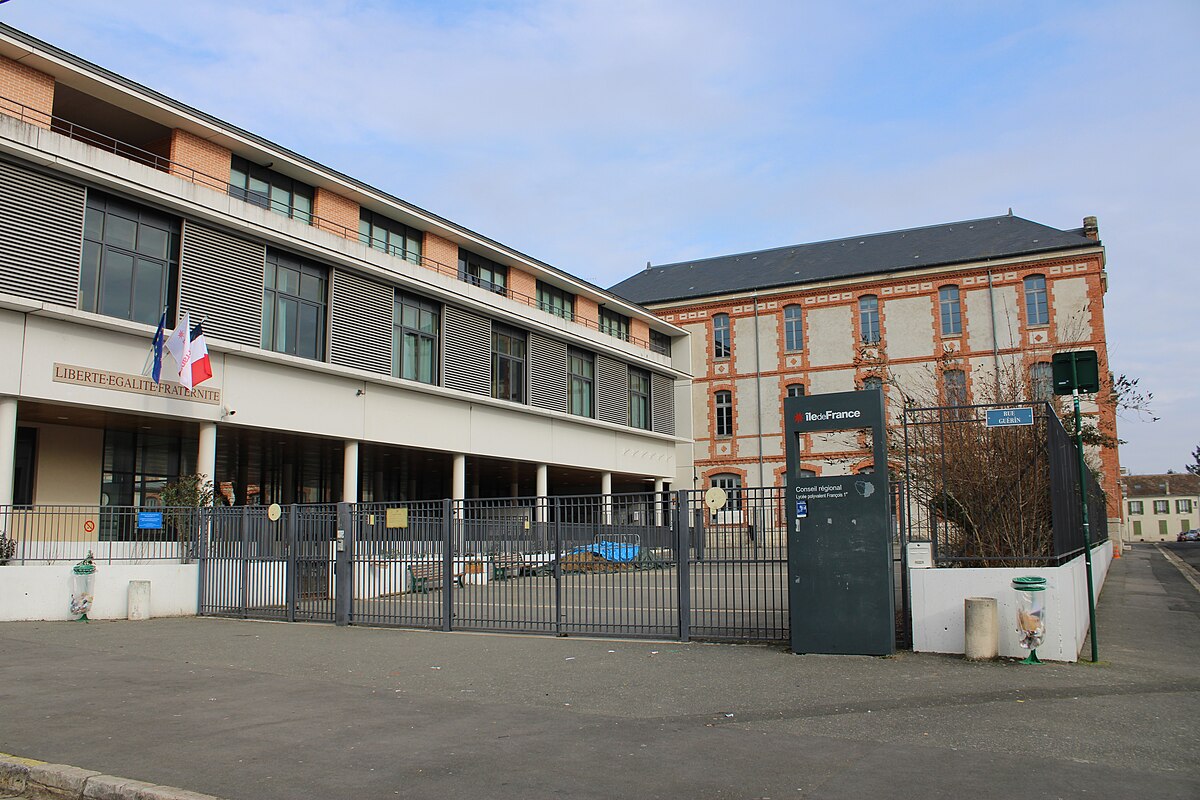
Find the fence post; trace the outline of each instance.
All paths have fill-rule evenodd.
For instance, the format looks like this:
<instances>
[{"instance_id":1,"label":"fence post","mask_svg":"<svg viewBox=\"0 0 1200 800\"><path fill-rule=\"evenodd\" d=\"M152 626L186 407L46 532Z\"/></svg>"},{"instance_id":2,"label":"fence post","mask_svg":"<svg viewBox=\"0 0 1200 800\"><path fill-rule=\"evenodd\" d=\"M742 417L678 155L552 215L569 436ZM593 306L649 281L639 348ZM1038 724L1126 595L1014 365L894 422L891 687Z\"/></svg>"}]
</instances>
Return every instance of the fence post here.
<instances>
[{"instance_id":1,"label":"fence post","mask_svg":"<svg viewBox=\"0 0 1200 800\"><path fill-rule=\"evenodd\" d=\"M197 546L198 575L197 594L197 615L203 615L205 610L207 570L207 559L209 548L209 537L202 534ZM213 522L212 517L216 512L214 507L209 507L201 510L202 519L207 519L207 524L202 522L203 527L210 530Z\"/></svg>"},{"instance_id":2,"label":"fence post","mask_svg":"<svg viewBox=\"0 0 1200 800\"><path fill-rule=\"evenodd\" d=\"M298 567L296 526L297 508L294 504L289 506L284 529L286 548L285 580L284 584L287 620L295 623L297 605Z\"/></svg>"},{"instance_id":3,"label":"fence post","mask_svg":"<svg viewBox=\"0 0 1200 800\"><path fill-rule=\"evenodd\" d=\"M243 618L248 616L250 563L249 556L249 547L248 506L242 506L240 518L240 531L241 547L240 551L241 571L241 610Z\"/></svg>"},{"instance_id":4,"label":"fence post","mask_svg":"<svg viewBox=\"0 0 1200 800\"><path fill-rule=\"evenodd\" d=\"M349 625L353 587L352 572L353 530L350 503L338 502L336 515L338 541L335 547L335 570L334 574L335 602L335 624L339 626Z\"/></svg>"},{"instance_id":5,"label":"fence post","mask_svg":"<svg viewBox=\"0 0 1200 800\"><path fill-rule=\"evenodd\" d=\"M553 498L554 510L553 528L554 536L554 549L553 572L555 587L555 632L557 636L563 636L562 623L563 612L562 608L561 571L561 561L562 551L561 538L562 504L560 498Z\"/></svg>"},{"instance_id":6,"label":"fence post","mask_svg":"<svg viewBox=\"0 0 1200 800\"><path fill-rule=\"evenodd\" d=\"M452 622L453 600L452 595L454 551L453 549L455 517L455 501L451 499L444 499L442 516L443 522L442 538L443 542L443 587L442 596L443 600L442 615L442 630L448 632L452 630Z\"/></svg>"},{"instance_id":7,"label":"fence post","mask_svg":"<svg viewBox=\"0 0 1200 800\"><path fill-rule=\"evenodd\" d=\"M690 594L690 535L689 514L687 508L687 491L680 490L675 493L677 500L677 513L673 515L675 526L676 558L678 570L678 579L677 590L678 594L679 634L681 641L688 642L690 638L690 619L691 615Z\"/></svg>"}]
</instances>

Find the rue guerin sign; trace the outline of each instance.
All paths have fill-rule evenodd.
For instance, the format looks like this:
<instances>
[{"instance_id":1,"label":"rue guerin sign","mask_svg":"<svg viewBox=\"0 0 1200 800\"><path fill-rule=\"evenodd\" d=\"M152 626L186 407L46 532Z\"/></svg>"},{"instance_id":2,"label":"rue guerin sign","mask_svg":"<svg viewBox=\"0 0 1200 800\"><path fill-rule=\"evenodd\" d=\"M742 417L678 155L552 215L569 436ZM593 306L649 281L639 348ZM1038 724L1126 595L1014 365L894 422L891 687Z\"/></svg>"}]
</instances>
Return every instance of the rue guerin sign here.
<instances>
[{"instance_id":1,"label":"rue guerin sign","mask_svg":"<svg viewBox=\"0 0 1200 800\"><path fill-rule=\"evenodd\" d=\"M148 376L128 374L94 369L59 363L53 363L53 382L63 383L177 399L216 405L221 403L220 389L197 388L190 391L178 383L165 381L157 384Z\"/></svg>"}]
</instances>

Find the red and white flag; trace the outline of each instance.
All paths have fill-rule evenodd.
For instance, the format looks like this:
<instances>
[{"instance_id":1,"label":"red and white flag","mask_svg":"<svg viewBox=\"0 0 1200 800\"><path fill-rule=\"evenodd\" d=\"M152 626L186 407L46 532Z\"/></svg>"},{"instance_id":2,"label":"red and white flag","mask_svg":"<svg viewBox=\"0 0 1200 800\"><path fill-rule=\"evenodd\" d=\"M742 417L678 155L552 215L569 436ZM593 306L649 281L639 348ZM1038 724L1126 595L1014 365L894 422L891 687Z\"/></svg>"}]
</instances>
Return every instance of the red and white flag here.
<instances>
[{"instance_id":1,"label":"red and white flag","mask_svg":"<svg viewBox=\"0 0 1200 800\"><path fill-rule=\"evenodd\" d=\"M198 323L191 331L190 338L191 342L190 353L191 358L190 365L190 380L185 380L181 373L181 383L189 388L194 388L213 376L212 370L205 338L202 329L202 323Z\"/></svg>"},{"instance_id":2,"label":"red and white flag","mask_svg":"<svg viewBox=\"0 0 1200 800\"><path fill-rule=\"evenodd\" d=\"M179 367L179 382L189 389L192 388L191 379L192 343L190 333L190 314L185 313L177 326L166 340L165 345Z\"/></svg>"}]
</instances>

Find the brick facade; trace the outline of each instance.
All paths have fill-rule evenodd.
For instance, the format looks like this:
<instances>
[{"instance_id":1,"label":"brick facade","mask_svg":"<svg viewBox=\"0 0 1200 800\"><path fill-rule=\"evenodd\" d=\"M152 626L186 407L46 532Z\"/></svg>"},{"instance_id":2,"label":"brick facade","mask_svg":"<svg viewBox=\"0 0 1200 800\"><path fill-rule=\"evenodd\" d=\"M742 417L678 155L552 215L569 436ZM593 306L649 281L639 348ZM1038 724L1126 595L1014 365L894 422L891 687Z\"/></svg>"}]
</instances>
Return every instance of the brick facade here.
<instances>
[{"instance_id":1,"label":"brick facade","mask_svg":"<svg viewBox=\"0 0 1200 800\"><path fill-rule=\"evenodd\" d=\"M230 177L231 159L231 152L226 148L181 129L173 129L170 137L168 157L172 163L170 169L171 173L190 181L219 190L227 186Z\"/></svg>"},{"instance_id":2,"label":"brick facade","mask_svg":"<svg viewBox=\"0 0 1200 800\"><path fill-rule=\"evenodd\" d=\"M575 312L576 320L589 327L594 328L598 328L599 320L598 305L594 300L581 296L577 296L575 302Z\"/></svg>"},{"instance_id":3,"label":"brick facade","mask_svg":"<svg viewBox=\"0 0 1200 800\"><path fill-rule=\"evenodd\" d=\"M357 240L359 232L360 208L356 202L321 187L316 187L315 191L313 213L315 218L313 224L317 227L343 237Z\"/></svg>"},{"instance_id":4,"label":"brick facade","mask_svg":"<svg viewBox=\"0 0 1200 800\"><path fill-rule=\"evenodd\" d=\"M633 318L630 324L630 336L633 343L647 347L650 337L650 328L648 323L641 319Z\"/></svg>"},{"instance_id":5,"label":"brick facade","mask_svg":"<svg viewBox=\"0 0 1200 800\"><path fill-rule=\"evenodd\" d=\"M433 234L425 231L422 249L422 265L429 267L446 274L457 274L459 245Z\"/></svg>"},{"instance_id":6,"label":"brick facade","mask_svg":"<svg viewBox=\"0 0 1200 800\"><path fill-rule=\"evenodd\" d=\"M683 301L654 310L662 319L688 328L694 337L703 338L703 360L694 364L693 403L706 411L706 425L696 428L697 468L701 475L721 473L744 474L757 484L759 453L758 421L769 410L781 418L788 384L802 384L808 394L861 388L865 377L882 378L889 419L898 420L906 394L944 401L944 372L954 368L965 372L967 403L988 403L994 382L994 359L1015 366L1026 380L1033 363L1049 362L1056 349L1096 349L1102 377L1109 374L1103 316L1104 266L1102 253L1064 257L1053 255L992 269L992 292L1005 292L1006 301L997 301L997 348L990 346L992 322L989 312L968 314L967 291L989 292L987 268L950 268L923 274L902 273L784 288L751 299ZM738 359L739 348L754 350L755 341L738 341L738 320L751 320L776 334L776 358L764 360L756 373L751 359ZM1032 274L1046 277L1050 317L1048 324L1030 325L1026 317L1023 280ZM1119 455L1115 447L1095 451L1113 519L1121 515L1118 485ZM769 454L762 457L764 481L782 485L785 458L782 433L763 430L762 441ZM860 343L858 300L868 294L879 299L880 341L877 347ZM958 286L962 325L961 334L941 334L939 289L946 285ZM820 462L838 460L855 468L871 466L860 450L815 450L805 436L805 453L814 459L804 466L820 473ZM849 337L854 344L850 358L815 363L810 346L815 337ZM733 436L715 437L714 397L717 391L733 392ZM803 309L803 348L787 352L783 311L791 304ZM724 313L730 315L731 351L729 358L713 358L713 316ZM1116 438L1115 407L1100 393L1091 414L1101 432ZM815 329L808 316L816 309L841 309L848 330ZM913 340L927 341L925 350L896 355L888 340L897 338L901 326ZM752 388L749 396L739 396L739 386L752 387L756 376L763 379L760 409ZM917 376L927 376L930 383L914 388ZM821 388L812 390L814 378Z\"/></svg>"},{"instance_id":7,"label":"brick facade","mask_svg":"<svg viewBox=\"0 0 1200 800\"><path fill-rule=\"evenodd\" d=\"M23 119L24 121L47 129L51 128L51 117L53 110L55 80L52 77L0 55L0 112Z\"/></svg>"},{"instance_id":8,"label":"brick facade","mask_svg":"<svg viewBox=\"0 0 1200 800\"><path fill-rule=\"evenodd\" d=\"M508 268L508 287L510 295L519 300L533 304L536 299L536 292L537 278L531 274L515 268Z\"/></svg>"}]
</instances>

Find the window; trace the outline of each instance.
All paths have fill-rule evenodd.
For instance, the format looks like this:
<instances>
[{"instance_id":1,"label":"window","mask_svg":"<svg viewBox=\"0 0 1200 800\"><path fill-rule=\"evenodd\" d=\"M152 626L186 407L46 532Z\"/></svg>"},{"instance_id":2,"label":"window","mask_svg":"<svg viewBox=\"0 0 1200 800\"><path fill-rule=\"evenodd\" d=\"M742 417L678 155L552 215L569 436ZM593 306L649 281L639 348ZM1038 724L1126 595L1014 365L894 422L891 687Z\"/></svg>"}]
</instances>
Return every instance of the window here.
<instances>
[{"instance_id":1,"label":"window","mask_svg":"<svg viewBox=\"0 0 1200 800\"><path fill-rule=\"evenodd\" d=\"M568 411L572 414L585 417L594 417L594 395L595 373L594 355L585 352L571 349L568 352Z\"/></svg>"},{"instance_id":2,"label":"window","mask_svg":"<svg viewBox=\"0 0 1200 800\"><path fill-rule=\"evenodd\" d=\"M632 427L648 430L651 428L650 405L650 373L630 367L629 374L629 420Z\"/></svg>"},{"instance_id":3,"label":"window","mask_svg":"<svg viewBox=\"0 0 1200 800\"><path fill-rule=\"evenodd\" d=\"M617 312L601 307L599 311L599 330L613 337L628 341L630 332L630 322L629 318Z\"/></svg>"},{"instance_id":4,"label":"window","mask_svg":"<svg viewBox=\"0 0 1200 800\"><path fill-rule=\"evenodd\" d=\"M806 395L805 385L796 383L798 384L790 384L786 386L786 397L801 397Z\"/></svg>"},{"instance_id":5,"label":"window","mask_svg":"<svg viewBox=\"0 0 1200 800\"><path fill-rule=\"evenodd\" d=\"M525 333L494 324L493 331L492 375L492 397L519 403L525 403L524 389L525 383L525 358L526 346Z\"/></svg>"},{"instance_id":6,"label":"window","mask_svg":"<svg viewBox=\"0 0 1200 800\"><path fill-rule=\"evenodd\" d=\"M862 343L878 343L880 339L880 324L878 298L873 295L867 295L859 298L860 332Z\"/></svg>"},{"instance_id":7,"label":"window","mask_svg":"<svg viewBox=\"0 0 1200 800\"><path fill-rule=\"evenodd\" d=\"M959 288L955 286L942 286L939 291L939 300L941 324L941 332L943 336L956 336L962 334L960 295Z\"/></svg>"},{"instance_id":8,"label":"window","mask_svg":"<svg viewBox=\"0 0 1200 800\"><path fill-rule=\"evenodd\" d=\"M421 263L421 250L422 234L419 230L412 228L366 209L360 209L359 238L361 242L373 248L416 264Z\"/></svg>"},{"instance_id":9,"label":"window","mask_svg":"<svg viewBox=\"0 0 1200 800\"><path fill-rule=\"evenodd\" d=\"M1178 499L1176 502L1176 509L1177 513L1190 514L1193 510L1193 501L1190 499Z\"/></svg>"},{"instance_id":10,"label":"window","mask_svg":"<svg viewBox=\"0 0 1200 800\"><path fill-rule=\"evenodd\" d=\"M1049 322L1047 289L1045 276L1041 275L1031 275L1024 279L1025 306L1028 325L1043 325Z\"/></svg>"},{"instance_id":11,"label":"window","mask_svg":"<svg viewBox=\"0 0 1200 800\"><path fill-rule=\"evenodd\" d=\"M476 285L498 294L506 294L507 276L507 268L488 259L460 249L458 270L460 280Z\"/></svg>"},{"instance_id":12,"label":"window","mask_svg":"<svg viewBox=\"0 0 1200 800\"><path fill-rule=\"evenodd\" d=\"M537 294L536 300L538 308L551 314L570 320L574 320L574 295L557 287L538 281L536 290Z\"/></svg>"},{"instance_id":13,"label":"window","mask_svg":"<svg viewBox=\"0 0 1200 800\"><path fill-rule=\"evenodd\" d=\"M713 318L713 358L718 359L725 359L730 357L731 349L730 319L727 314L715 314Z\"/></svg>"},{"instance_id":14,"label":"window","mask_svg":"<svg viewBox=\"0 0 1200 800\"><path fill-rule=\"evenodd\" d=\"M945 404L954 406L965 405L967 401L966 374L961 370L948 370L943 373L945 396Z\"/></svg>"},{"instance_id":15,"label":"window","mask_svg":"<svg viewBox=\"0 0 1200 800\"><path fill-rule=\"evenodd\" d=\"M251 163L236 155L232 157L229 195L309 224L312 220L313 190L310 186L274 171Z\"/></svg>"},{"instance_id":16,"label":"window","mask_svg":"<svg viewBox=\"0 0 1200 800\"><path fill-rule=\"evenodd\" d=\"M727 505L720 511L741 511L741 494L742 480L740 476L735 474L717 474L710 478L710 486L723 489L727 494L728 500Z\"/></svg>"},{"instance_id":17,"label":"window","mask_svg":"<svg viewBox=\"0 0 1200 800\"><path fill-rule=\"evenodd\" d=\"M1042 402L1053 400L1053 376L1051 363L1045 362L1039 362L1031 365L1030 370L1030 385L1033 401Z\"/></svg>"},{"instance_id":18,"label":"window","mask_svg":"<svg viewBox=\"0 0 1200 800\"><path fill-rule=\"evenodd\" d=\"M650 330L649 342L651 351L663 355L670 355L671 351L671 339L669 335L655 330Z\"/></svg>"},{"instance_id":19,"label":"window","mask_svg":"<svg viewBox=\"0 0 1200 800\"><path fill-rule=\"evenodd\" d=\"M1154 500L1154 514L1165 514L1169 513L1169 500Z\"/></svg>"},{"instance_id":20,"label":"window","mask_svg":"<svg viewBox=\"0 0 1200 800\"><path fill-rule=\"evenodd\" d=\"M319 360L324 360L327 292L327 270L323 267L276 251L268 250L265 269L262 332L263 349Z\"/></svg>"},{"instance_id":21,"label":"window","mask_svg":"<svg viewBox=\"0 0 1200 800\"><path fill-rule=\"evenodd\" d=\"M36 451L37 429L28 427L17 427L14 460L13 491L12 505L28 506L33 504L36 469Z\"/></svg>"},{"instance_id":22,"label":"window","mask_svg":"<svg viewBox=\"0 0 1200 800\"><path fill-rule=\"evenodd\" d=\"M866 390L874 389L883 390L883 379L877 376L869 376L863 379L863 389Z\"/></svg>"},{"instance_id":23,"label":"window","mask_svg":"<svg viewBox=\"0 0 1200 800\"><path fill-rule=\"evenodd\" d=\"M81 310L153 325L157 324L172 295L177 273L180 224L178 220L97 192L88 191L86 208L80 279L79 306Z\"/></svg>"},{"instance_id":24,"label":"window","mask_svg":"<svg viewBox=\"0 0 1200 800\"><path fill-rule=\"evenodd\" d=\"M721 437L732 436L733 429L732 414L732 396L730 391L717 391L715 395L715 406L716 416L715 435Z\"/></svg>"},{"instance_id":25,"label":"window","mask_svg":"<svg viewBox=\"0 0 1200 800\"><path fill-rule=\"evenodd\" d=\"M106 507L127 506L159 506L159 496L166 483L186 474L194 473L198 441L194 438L153 434L143 431L124 431L107 429L104 433L104 440L101 505ZM125 520L123 516L101 519L101 535L110 537L119 530Z\"/></svg>"},{"instance_id":26,"label":"window","mask_svg":"<svg viewBox=\"0 0 1200 800\"><path fill-rule=\"evenodd\" d=\"M1128 505L1130 515L1143 515L1143 501L1129 501Z\"/></svg>"},{"instance_id":27,"label":"window","mask_svg":"<svg viewBox=\"0 0 1200 800\"><path fill-rule=\"evenodd\" d=\"M429 384L436 384L438 372L437 360L440 310L438 305L428 300L397 291L395 296L393 320L393 376Z\"/></svg>"},{"instance_id":28,"label":"window","mask_svg":"<svg viewBox=\"0 0 1200 800\"><path fill-rule=\"evenodd\" d=\"M802 308L798 305L789 305L784 307L785 349L790 352L801 351L803 347Z\"/></svg>"}]
</instances>

